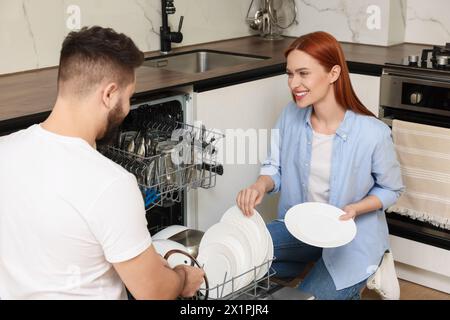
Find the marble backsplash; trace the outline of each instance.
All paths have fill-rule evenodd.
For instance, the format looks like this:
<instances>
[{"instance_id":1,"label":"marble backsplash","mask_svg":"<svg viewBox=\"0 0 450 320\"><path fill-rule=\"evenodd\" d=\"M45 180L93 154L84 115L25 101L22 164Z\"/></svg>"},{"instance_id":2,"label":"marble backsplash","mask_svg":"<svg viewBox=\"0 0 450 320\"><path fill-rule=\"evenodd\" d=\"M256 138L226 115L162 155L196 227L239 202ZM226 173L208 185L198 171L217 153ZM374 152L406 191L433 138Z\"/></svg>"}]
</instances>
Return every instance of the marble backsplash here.
<instances>
[{"instance_id":1,"label":"marble backsplash","mask_svg":"<svg viewBox=\"0 0 450 320\"><path fill-rule=\"evenodd\" d=\"M450 41L450 1L446 0L318 0L295 0L299 11L299 25L288 30L287 35L295 36L320 29L332 33L341 41L379 45L390 45L404 42L434 45L444 45ZM369 29L370 17L374 13L367 9L374 5L380 8L381 25L379 29L375 28Z\"/></svg>"},{"instance_id":2,"label":"marble backsplash","mask_svg":"<svg viewBox=\"0 0 450 320\"><path fill-rule=\"evenodd\" d=\"M403 42L405 27L405 19L403 18L406 14L406 6L404 0L301 0L295 0L299 11L299 24L288 31L288 35L296 36L318 30L322 30L331 33L340 41L369 44L386 46ZM395 33L390 31L395 29Z\"/></svg>"},{"instance_id":3,"label":"marble backsplash","mask_svg":"<svg viewBox=\"0 0 450 320\"><path fill-rule=\"evenodd\" d=\"M81 25L99 25L111 27L130 36L143 51L159 50L159 28L161 24L160 0L0 0L0 74L8 73L57 65L61 43L66 35L71 29ZM450 0L429 0L425 2L418 0L295 0L298 7L298 18L299 24L288 29L285 34L295 36L318 30L329 31L341 41L379 45L383 46L406 42L442 45L446 42L450 42L450 20L447 15L450 10ZM184 40L181 46L238 37L254 34L245 23L245 19L250 0L174 0L177 12L169 18L172 28L177 27L180 14L185 17L183 27Z\"/></svg>"},{"instance_id":4,"label":"marble backsplash","mask_svg":"<svg viewBox=\"0 0 450 320\"><path fill-rule=\"evenodd\" d=\"M419 0L407 0L407 13L405 38L405 42L420 43L428 44L443 45L450 42L450 1L446 0L429 0L425 1Z\"/></svg>"}]
</instances>

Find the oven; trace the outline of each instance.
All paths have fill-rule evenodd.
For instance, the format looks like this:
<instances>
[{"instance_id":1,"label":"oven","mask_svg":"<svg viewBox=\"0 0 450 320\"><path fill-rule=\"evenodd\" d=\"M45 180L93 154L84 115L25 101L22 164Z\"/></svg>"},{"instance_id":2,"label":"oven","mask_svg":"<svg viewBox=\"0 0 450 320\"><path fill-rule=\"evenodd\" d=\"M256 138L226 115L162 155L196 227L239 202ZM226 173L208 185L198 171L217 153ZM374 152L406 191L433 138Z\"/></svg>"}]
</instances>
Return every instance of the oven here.
<instances>
[{"instance_id":1,"label":"oven","mask_svg":"<svg viewBox=\"0 0 450 320\"><path fill-rule=\"evenodd\" d=\"M381 77L380 102L379 114L382 121L391 126L394 119L444 127L450 127L450 74L428 72L424 72L419 70L408 70L400 68L385 67Z\"/></svg>"},{"instance_id":2,"label":"oven","mask_svg":"<svg viewBox=\"0 0 450 320\"><path fill-rule=\"evenodd\" d=\"M381 78L380 97L379 116L382 121L392 127L393 120L400 120L413 123L417 123L439 127L450 128L450 74L448 70L433 68L426 68L417 64L387 64L383 70ZM435 226L429 223L394 213L386 213L389 226L390 233L397 236L441 248L450 250L450 230Z\"/></svg>"}]
</instances>

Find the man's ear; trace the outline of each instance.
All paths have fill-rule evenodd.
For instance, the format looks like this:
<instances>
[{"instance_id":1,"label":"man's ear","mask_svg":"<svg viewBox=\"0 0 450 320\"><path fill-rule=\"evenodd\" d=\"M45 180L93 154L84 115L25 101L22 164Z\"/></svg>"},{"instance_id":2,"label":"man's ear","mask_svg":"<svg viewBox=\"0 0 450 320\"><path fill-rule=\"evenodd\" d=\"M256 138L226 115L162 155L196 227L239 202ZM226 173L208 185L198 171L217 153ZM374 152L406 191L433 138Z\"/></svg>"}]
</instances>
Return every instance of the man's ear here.
<instances>
[{"instance_id":1,"label":"man's ear","mask_svg":"<svg viewBox=\"0 0 450 320\"><path fill-rule=\"evenodd\" d=\"M116 98L115 97L116 92L117 94L118 89L118 85L114 82L110 83L104 88L102 95L102 99L103 103L108 109L112 109L114 107Z\"/></svg>"},{"instance_id":2,"label":"man's ear","mask_svg":"<svg viewBox=\"0 0 450 320\"><path fill-rule=\"evenodd\" d=\"M341 73L341 67L338 65L334 65L330 72L331 77L330 82L330 84L332 84L337 81Z\"/></svg>"}]
</instances>

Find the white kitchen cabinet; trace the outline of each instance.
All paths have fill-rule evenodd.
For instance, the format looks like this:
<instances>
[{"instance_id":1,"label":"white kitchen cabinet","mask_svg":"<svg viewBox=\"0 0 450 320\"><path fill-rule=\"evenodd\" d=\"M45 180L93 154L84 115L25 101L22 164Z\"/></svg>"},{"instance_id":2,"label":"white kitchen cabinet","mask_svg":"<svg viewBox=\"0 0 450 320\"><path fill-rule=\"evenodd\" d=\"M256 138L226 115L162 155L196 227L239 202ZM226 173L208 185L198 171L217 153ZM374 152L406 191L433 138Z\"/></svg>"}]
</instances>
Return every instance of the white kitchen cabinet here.
<instances>
[{"instance_id":1,"label":"white kitchen cabinet","mask_svg":"<svg viewBox=\"0 0 450 320\"><path fill-rule=\"evenodd\" d=\"M248 164L249 156L244 160L245 164L236 164L237 148L225 148L223 153L219 154L219 160L224 166L224 176L218 176L215 188L204 190L200 188L197 192L196 211L197 227L201 230L206 230L212 225L218 222L223 213L230 207L236 204L235 200L238 192L253 183L258 178L260 163L266 157L269 145L265 139L264 132L270 137L270 132L283 108L292 98L288 88L286 75L281 75L194 94L194 119L201 122L208 128L212 128L222 131L226 136L223 142L223 146L232 145L233 133L237 129L241 129L257 137L258 142L257 153L261 153L252 164ZM257 208L267 222L276 217L277 196L266 196L264 202ZM233 149L235 154L235 163L229 163L225 156ZM245 149L248 156L250 148L247 142ZM253 156L256 151L252 151Z\"/></svg>"},{"instance_id":2,"label":"white kitchen cabinet","mask_svg":"<svg viewBox=\"0 0 450 320\"><path fill-rule=\"evenodd\" d=\"M350 77L352 84L354 90L361 101L366 107L378 117L379 115L379 110L380 80L381 78L377 76L371 76L351 73Z\"/></svg>"}]
</instances>

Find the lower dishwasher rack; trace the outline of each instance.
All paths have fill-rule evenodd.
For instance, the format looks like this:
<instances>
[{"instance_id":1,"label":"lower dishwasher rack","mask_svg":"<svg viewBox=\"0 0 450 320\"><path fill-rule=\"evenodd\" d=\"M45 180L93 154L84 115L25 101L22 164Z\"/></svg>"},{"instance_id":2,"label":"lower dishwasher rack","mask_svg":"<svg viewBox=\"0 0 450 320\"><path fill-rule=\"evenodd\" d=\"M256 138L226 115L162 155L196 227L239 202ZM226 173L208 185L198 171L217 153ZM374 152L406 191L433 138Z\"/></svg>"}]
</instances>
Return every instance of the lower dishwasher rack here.
<instances>
[{"instance_id":1,"label":"lower dishwasher rack","mask_svg":"<svg viewBox=\"0 0 450 320\"><path fill-rule=\"evenodd\" d=\"M270 280L276 273L271 266L272 263L275 258L265 261L261 264L252 268L213 287L207 289L205 288L200 288L196 296L190 299L185 300L261 300L267 298L270 291L274 289L277 285ZM243 287L239 288L239 284L242 280L242 279L252 275L253 280ZM256 277L262 267L265 271L265 274L259 279ZM223 293L225 286L231 286L231 292L227 294ZM226 278L227 274L223 276Z\"/></svg>"}]
</instances>

